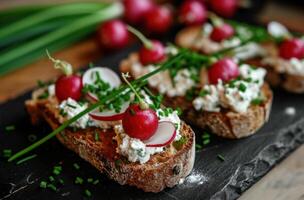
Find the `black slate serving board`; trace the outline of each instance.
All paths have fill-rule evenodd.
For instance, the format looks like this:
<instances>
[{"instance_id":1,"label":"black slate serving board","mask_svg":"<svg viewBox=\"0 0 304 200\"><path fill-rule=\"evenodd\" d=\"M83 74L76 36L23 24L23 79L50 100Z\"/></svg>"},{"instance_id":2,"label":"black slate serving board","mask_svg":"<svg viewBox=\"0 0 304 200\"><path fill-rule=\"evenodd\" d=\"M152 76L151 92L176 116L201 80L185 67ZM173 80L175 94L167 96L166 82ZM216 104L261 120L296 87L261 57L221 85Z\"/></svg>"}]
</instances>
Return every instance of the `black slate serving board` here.
<instances>
[{"instance_id":1,"label":"black slate serving board","mask_svg":"<svg viewBox=\"0 0 304 200\"><path fill-rule=\"evenodd\" d=\"M79 158L77 155L66 149L55 139L53 139L38 149L34 151L38 156L32 160L19 165L15 163L7 163L5 158L0 157L0 199L25 199L29 200L52 199L193 199L235 199L270 170L275 165L292 151L304 142L304 118L302 114L304 110L304 95L295 95L276 90L274 98L274 102L269 122L257 133L249 138L237 140L225 140L212 135L211 144L196 152L195 166L191 175L187 177L183 183L171 189L167 189L157 194L143 192L133 187L121 186L98 172L95 168ZM24 107L24 101L30 97L30 92L23 95L0 106L0 149L9 148L15 152L29 145L28 134L35 134L39 137L51 131L46 123L37 127L32 127ZM65 181L65 185L59 185L57 193L49 189L41 189L39 185L40 181L47 180L52 173L53 166L61 163L63 170L59 177ZM135 45L121 52L109 56L98 63L102 66L108 66L116 70L120 60L136 49L139 45ZM99 184L95 185L87 183L80 185L74 183L76 175L85 179L90 177L101 180ZM290 106L296 108L296 114L291 116L285 113L285 109ZM5 132L4 127L12 124L16 125L16 130L11 132ZM200 134L204 131L193 127L197 135L197 140L201 140ZM89 189L92 193L92 197L88 198L84 194L85 189ZM78 163L81 169L77 170L73 167L73 163ZM217 156L220 153L226 160L222 162Z\"/></svg>"}]
</instances>

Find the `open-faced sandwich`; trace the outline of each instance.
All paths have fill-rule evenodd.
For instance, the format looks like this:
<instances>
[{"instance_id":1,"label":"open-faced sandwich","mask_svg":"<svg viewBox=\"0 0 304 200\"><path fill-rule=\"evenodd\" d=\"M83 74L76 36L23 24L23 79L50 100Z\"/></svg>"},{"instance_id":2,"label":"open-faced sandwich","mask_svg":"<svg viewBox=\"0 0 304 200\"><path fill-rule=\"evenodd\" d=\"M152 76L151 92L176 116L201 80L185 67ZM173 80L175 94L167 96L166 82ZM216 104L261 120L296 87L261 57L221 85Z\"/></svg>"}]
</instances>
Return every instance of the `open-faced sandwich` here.
<instances>
[{"instance_id":1,"label":"open-faced sandwich","mask_svg":"<svg viewBox=\"0 0 304 200\"><path fill-rule=\"evenodd\" d=\"M201 25L187 27L181 30L177 35L175 39L176 44L181 47L190 49L201 53L207 55L211 55L223 51L230 49L236 48L241 46L243 47L234 53L234 57L244 60L259 56L260 55L264 55L264 51L256 42L264 41L267 37L267 32L260 27L256 27L241 23L232 21L225 21L222 19L211 13L209 15L210 22L207 22Z\"/></svg>"},{"instance_id":2,"label":"open-faced sandwich","mask_svg":"<svg viewBox=\"0 0 304 200\"><path fill-rule=\"evenodd\" d=\"M60 133L55 135L63 145L75 152L81 157L106 174L112 179L123 185L127 184L141 189L147 192L159 192L167 187L172 187L177 184L190 173L193 167L195 154L195 135L190 127L180 120L177 111L168 107L162 107L159 97L151 95L147 89L143 91L142 86L146 81L138 81L134 83L129 83L127 75L122 75L127 85L121 85L121 80L114 72L107 68L101 67L90 68L81 76L72 74L71 67L68 63L51 58L56 66L64 70L65 74L58 79L55 84L38 89L32 93L32 99L27 100L25 104L33 123L37 123L41 119L46 120L53 129ZM86 110L99 103L95 108L86 114ZM63 125L68 125L64 130L60 129ZM115 98L107 99L111 96Z\"/></svg>"},{"instance_id":3,"label":"open-faced sandwich","mask_svg":"<svg viewBox=\"0 0 304 200\"><path fill-rule=\"evenodd\" d=\"M267 42L264 42L260 44L266 51L263 57L258 59L254 59L253 62L257 63L260 66L264 67L268 71L266 79L272 86L279 86L290 92L299 93L304 93L304 40L303 38L292 35L283 25L276 22L272 22L268 24L268 31L272 39Z\"/></svg>"},{"instance_id":4,"label":"open-faced sandwich","mask_svg":"<svg viewBox=\"0 0 304 200\"><path fill-rule=\"evenodd\" d=\"M203 128L209 129L214 133L220 136L228 138L240 138L248 136L256 132L268 119L273 97L272 92L269 87L264 81L266 70L262 68L256 68L247 64L239 64L232 59L228 58L223 58L218 60L214 57L207 56L203 56L185 49L177 49L173 47L168 47L163 50L162 60L165 58L170 61L172 54L178 54L179 51L183 52L188 51L189 56L185 59L180 60L175 66L159 73L148 79L148 84L152 90L165 96L164 105L181 109L185 121ZM158 68L157 61L151 62L143 62L143 53L148 51L144 46L139 52L130 54L128 58L122 61L120 68L123 71L129 71L133 77L138 78ZM151 48L149 53L157 51L157 48Z\"/></svg>"}]
</instances>

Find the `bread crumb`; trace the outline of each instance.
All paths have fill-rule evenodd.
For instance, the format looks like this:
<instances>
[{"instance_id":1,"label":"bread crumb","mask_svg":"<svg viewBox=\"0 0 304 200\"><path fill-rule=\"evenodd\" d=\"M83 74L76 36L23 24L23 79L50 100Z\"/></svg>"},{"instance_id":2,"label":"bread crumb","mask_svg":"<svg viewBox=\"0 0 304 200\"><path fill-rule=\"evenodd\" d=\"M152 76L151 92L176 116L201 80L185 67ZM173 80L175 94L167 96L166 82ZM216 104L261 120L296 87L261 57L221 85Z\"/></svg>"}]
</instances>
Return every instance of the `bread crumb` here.
<instances>
[{"instance_id":1,"label":"bread crumb","mask_svg":"<svg viewBox=\"0 0 304 200\"><path fill-rule=\"evenodd\" d=\"M288 107L286 108L285 109L285 114L292 116L296 114L296 109L293 107Z\"/></svg>"}]
</instances>

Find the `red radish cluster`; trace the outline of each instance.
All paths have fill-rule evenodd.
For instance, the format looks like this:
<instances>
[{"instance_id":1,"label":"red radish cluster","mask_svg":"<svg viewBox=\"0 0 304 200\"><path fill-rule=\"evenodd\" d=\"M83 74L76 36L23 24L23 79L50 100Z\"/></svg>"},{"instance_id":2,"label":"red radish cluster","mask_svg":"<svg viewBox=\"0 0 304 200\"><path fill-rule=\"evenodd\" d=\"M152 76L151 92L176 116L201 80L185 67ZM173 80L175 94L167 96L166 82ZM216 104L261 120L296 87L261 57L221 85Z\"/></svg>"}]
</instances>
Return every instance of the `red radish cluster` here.
<instances>
[{"instance_id":1,"label":"red radish cluster","mask_svg":"<svg viewBox=\"0 0 304 200\"><path fill-rule=\"evenodd\" d=\"M125 132L131 137L136 138L142 140L146 140L150 138L156 131L158 126L158 118L155 111L149 108L147 109L142 109L139 104L132 104L127 110L122 120L122 124Z\"/></svg>"},{"instance_id":2,"label":"red radish cluster","mask_svg":"<svg viewBox=\"0 0 304 200\"><path fill-rule=\"evenodd\" d=\"M181 6L179 12L179 19L181 23L188 25L199 25L206 21L207 17L207 13L206 9L203 4L200 1L194 0L190 1L185 1Z\"/></svg>"},{"instance_id":3,"label":"red radish cluster","mask_svg":"<svg viewBox=\"0 0 304 200\"><path fill-rule=\"evenodd\" d=\"M214 27L211 33L210 37L213 41L220 42L226 39L228 39L234 35L234 30L232 26L228 24L224 23L225 24L222 24L218 26L214 26Z\"/></svg>"},{"instance_id":4,"label":"red radish cluster","mask_svg":"<svg viewBox=\"0 0 304 200\"><path fill-rule=\"evenodd\" d=\"M210 0L210 5L213 11L219 15L225 17L232 17L235 13L238 7L238 0Z\"/></svg>"},{"instance_id":5,"label":"red radish cluster","mask_svg":"<svg viewBox=\"0 0 304 200\"><path fill-rule=\"evenodd\" d=\"M109 49L117 49L125 47L128 44L129 40L129 32L127 31L126 24L123 22L119 20L110 20L112 21L105 22L100 28L98 32L98 37L100 41L103 46Z\"/></svg>"},{"instance_id":6,"label":"red radish cluster","mask_svg":"<svg viewBox=\"0 0 304 200\"><path fill-rule=\"evenodd\" d=\"M208 75L209 83L213 84L217 84L219 80L226 82L235 78L238 76L239 76L239 70L238 66L233 60L228 58L223 58L225 59L222 59L213 64L208 70Z\"/></svg>"},{"instance_id":7,"label":"red radish cluster","mask_svg":"<svg viewBox=\"0 0 304 200\"><path fill-rule=\"evenodd\" d=\"M289 39L285 40L280 46L279 51L280 58L281 57L285 59L297 58L300 59L304 58L304 43L303 41L299 39L293 38L294 39Z\"/></svg>"}]
</instances>

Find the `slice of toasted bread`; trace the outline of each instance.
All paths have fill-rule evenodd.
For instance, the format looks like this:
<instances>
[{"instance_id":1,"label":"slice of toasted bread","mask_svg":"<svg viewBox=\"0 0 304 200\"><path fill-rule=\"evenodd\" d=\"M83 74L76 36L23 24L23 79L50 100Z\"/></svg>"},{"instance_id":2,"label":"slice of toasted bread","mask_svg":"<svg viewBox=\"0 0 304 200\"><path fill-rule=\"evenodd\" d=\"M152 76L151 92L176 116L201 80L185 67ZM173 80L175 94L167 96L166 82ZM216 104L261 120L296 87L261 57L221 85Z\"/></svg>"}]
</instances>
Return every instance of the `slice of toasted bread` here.
<instances>
[{"instance_id":1,"label":"slice of toasted bread","mask_svg":"<svg viewBox=\"0 0 304 200\"><path fill-rule=\"evenodd\" d=\"M78 129L76 132L69 128L65 129L64 133L58 134L57 137L62 144L76 153L81 157L90 163L100 171L105 173L109 177L114 180L123 185L127 184L141 189L147 192L159 192L167 187L172 187L179 183L180 179L185 178L191 171L193 167L195 156L195 137L194 133L190 127L183 122L181 128L181 133L187 142L178 147L172 144L163 152L152 155L150 159L147 163L141 164L137 162L134 163L128 162L126 158L117 153L117 141L113 139L115 136L115 132L111 129L103 130L96 127L92 127L85 129ZM28 100L25 104L33 123L37 123L38 119L43 119L47 121L54 130L60 125L58 118L57 100L54 98L50 98L46 100ZM99 140L97 141L93 138L97 132L99 135Z\"/></svg>"},{"instance_id":2,"label":"slice of toasted bread","mask_svg":"<svg viewBox=\"0 0 304 200\"><path fill-rule=\"evenodd\" d=\"M234 112L230 110L223 109L219 112L196 111L192 105L192 101L188 101L185 97L171 97L165 96L163 104L166 106L174 108L179 108L183 111L182 117L187 123L192 124L205 129L209 129L215 134L222 137L234 139L245 137L249 136L253 134L268 120L271 108L273 96L272 92L270 88L266 82L261 88L261 92L265 99L263 103L258 105L251 105L245 113L240 113ZM129 57L121 62L120 69L125 72L129 72L134 75L131 68L131 65L134 61L136 53L132 53ZM153 91L158 92L155 88L151 88Z\"/></svg>"}]
</instances>

